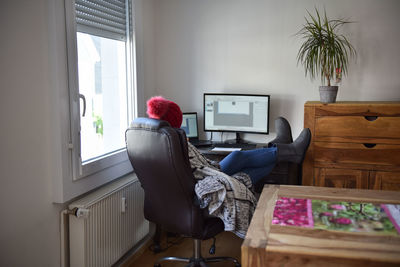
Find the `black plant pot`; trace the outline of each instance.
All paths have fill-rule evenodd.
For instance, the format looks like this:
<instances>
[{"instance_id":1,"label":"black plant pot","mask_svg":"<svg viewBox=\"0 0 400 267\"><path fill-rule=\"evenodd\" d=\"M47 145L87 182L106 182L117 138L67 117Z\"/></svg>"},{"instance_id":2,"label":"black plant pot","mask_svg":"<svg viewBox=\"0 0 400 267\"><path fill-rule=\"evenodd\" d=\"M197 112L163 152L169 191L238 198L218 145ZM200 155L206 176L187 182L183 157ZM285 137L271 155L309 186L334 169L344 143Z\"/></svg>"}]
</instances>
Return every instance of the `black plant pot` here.
<instances>
[{"instance_id":1,"label":"black plant pot","mask_svg":"<svg viewBox=\"0 0 400 267\"><path fill-rule=\"evenodd\" d=\"M338 90L338 86L321 86L319 87L320 97L320 101L323 103L335 103L336 101L337 94Z\"/></svg>"}]
</instances>

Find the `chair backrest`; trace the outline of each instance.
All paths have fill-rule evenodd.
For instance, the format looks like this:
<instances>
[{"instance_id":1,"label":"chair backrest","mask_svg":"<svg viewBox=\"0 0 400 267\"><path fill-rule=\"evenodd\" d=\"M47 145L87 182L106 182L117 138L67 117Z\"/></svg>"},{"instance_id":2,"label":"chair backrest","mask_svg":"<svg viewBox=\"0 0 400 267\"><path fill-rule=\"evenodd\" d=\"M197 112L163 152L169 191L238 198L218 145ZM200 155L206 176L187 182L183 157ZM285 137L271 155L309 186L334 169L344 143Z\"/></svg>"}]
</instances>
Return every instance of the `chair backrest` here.
<instances>
[{"instance_id":1,"label":"chair backrest","mask_svg":"<svg viewBox=\"0 0 400 267\"><path fill-rule=\"evenodd\" d=\"M139 118L134 120L130 127L126 132L126 142L128 155L135 172L138 177L145 192L144 212L146 219L160 225L165 229L172 232L183 234L189 236L198 235L202 230L204 217L201 209L196 205L194 188L195 182L189 162L186 136L183 130L170 127L169 123L165 121L145 118Z\"/></svg>"}]
</instances>

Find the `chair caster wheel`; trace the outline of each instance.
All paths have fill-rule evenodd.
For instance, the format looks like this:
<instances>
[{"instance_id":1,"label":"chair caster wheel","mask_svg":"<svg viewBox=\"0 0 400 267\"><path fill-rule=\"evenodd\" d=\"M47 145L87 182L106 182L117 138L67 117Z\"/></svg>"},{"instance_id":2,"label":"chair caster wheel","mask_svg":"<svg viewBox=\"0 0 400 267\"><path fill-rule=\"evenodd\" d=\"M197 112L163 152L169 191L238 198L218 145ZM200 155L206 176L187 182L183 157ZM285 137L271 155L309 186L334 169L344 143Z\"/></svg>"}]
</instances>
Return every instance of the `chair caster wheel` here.
<instances>
[{"instance_id":1,"label":"chair caster wheel","mask_svg":"<svg viewBox=\"0 0 400 267\"><path fill-rule=\"evenodd\" d=\"M212 245L209 251L209 255L210 253L211 255L215 254L215 249L216 251L215 245Z\"/></svg>"},{"instance_id":2,"label":"chair caster wheel","mask_svg":"<svg viewBox=\"0 0 400 267\"><path fill-rule=\"evenodd\" d=\"M155 254L161 252L161 246L159 244L155 244L153 250L153 251Z\"/></svg>"}]
</instances>

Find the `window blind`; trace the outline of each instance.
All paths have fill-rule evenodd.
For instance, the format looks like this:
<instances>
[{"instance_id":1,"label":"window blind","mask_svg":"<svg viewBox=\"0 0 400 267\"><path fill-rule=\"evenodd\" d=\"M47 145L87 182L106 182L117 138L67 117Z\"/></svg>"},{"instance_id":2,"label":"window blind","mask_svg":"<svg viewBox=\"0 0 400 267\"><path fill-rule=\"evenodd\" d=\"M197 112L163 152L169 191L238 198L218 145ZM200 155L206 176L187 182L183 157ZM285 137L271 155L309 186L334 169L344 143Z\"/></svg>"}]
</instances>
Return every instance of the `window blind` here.
<instances>
[{"instance_id":1,"label":"window blind","mask_svg":"<svg viewBox=\"0 0 400 267\"><path fill-rule=\"evenodd\" d=\"M130 13L128 1L124 0L75 0L75 8L77 27L77 31L102 37L125 41L127 38L127 28L129 21L127 17Z\"/></svg>"}]
</instances>

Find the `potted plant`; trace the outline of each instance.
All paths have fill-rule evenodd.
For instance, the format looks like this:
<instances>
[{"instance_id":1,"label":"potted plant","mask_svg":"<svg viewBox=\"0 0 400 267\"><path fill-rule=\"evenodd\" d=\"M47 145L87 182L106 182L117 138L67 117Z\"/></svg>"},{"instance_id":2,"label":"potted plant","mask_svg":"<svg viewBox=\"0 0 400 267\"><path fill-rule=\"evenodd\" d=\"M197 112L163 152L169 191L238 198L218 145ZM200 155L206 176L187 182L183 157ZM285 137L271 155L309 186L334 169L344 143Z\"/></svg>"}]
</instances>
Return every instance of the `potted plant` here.
<instances>
[{"instance_id":1,"label":"potted plant","mask_svg":"<svg viewBox=\"0 0 400 267\"><path fill-rule=\"evenodd\" d=\"M317 76L321 77L322 84L327 86L320 86L320 98L322 103L332 103L336 101L338 86L331 86L331 81L336 78L336 84L341 81L342 75L346 75L348 71L348 67L349 57L355 57L356 53L355 49L349 42L345 36L339 33L342 26L351 22L340 19L329 20L325 12L322 18L317 8L315 10L317 15L313 16L307 11L309 18L305 18L306 22L297 35L302 37L304 41L297 55L297 63L301 63L305 69L305 75L309 74L312 80Z\"/></svg>"}]
</instances>

